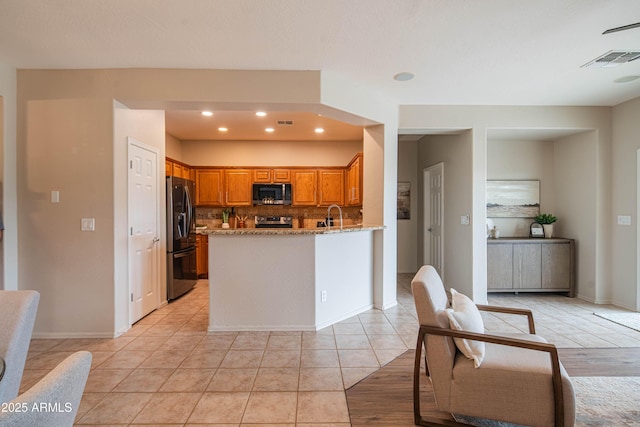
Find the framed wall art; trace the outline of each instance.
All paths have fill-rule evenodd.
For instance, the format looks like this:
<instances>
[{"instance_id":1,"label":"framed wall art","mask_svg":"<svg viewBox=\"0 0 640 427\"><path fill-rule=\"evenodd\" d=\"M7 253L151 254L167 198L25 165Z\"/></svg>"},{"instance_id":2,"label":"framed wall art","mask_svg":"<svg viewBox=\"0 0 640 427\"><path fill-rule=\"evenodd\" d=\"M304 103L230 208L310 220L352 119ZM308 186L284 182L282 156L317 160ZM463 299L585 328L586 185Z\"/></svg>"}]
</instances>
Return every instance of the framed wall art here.
<instances>
[{"instance_id":1,"label":"framed wall art","mask_svg":"<svg viewBox=\"0 0 640 427\"><path fill-rule=\"evenodd\" d=\"M398 182L397 195L397 220L410 220L410 206L411 202L410 189L410 182Z\"/></svg>"},{"instance_id":2,"label":"framed wall art","mask_svg":"<svg viewBox=\"0 0 640 427\"><path fill-rule=\"evenodd\" d=\"M487 203L487 218L532 218L540 213L540 180L488 180L486 185Z\"/></svg>"}]
</instances>

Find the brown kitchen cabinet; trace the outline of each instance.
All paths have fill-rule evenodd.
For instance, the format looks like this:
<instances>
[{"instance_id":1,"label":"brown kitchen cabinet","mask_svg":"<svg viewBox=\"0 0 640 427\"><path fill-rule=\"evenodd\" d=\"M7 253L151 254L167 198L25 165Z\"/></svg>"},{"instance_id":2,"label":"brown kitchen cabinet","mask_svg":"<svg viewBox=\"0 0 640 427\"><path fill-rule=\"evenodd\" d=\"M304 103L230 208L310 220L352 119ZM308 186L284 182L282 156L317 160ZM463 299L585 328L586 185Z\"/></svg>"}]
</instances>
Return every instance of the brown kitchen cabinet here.
<instances>
[{"instance_id":1,"label":"brown kitchen cabinet","mask_svg":"<svg viewBox=\"0 0 640 427\"><path fill-rule=\"evenodd\" d=\"M192 173L192 169L186 165L168 158L165 158L165 172L166 176L173 176L188 179L193 179Z\"/></svg>"},{"instance_id":2,"label":"brown kitchen cabinet","mask_svg":"<svg viewBox=\"0 0 640 427\"><path fill-rule=\"evenodd\" d=\"M347 167L346 178L346 199L345 201L347 206L357 206L362 205L363 169L362 166L362 153L358 153L352 160Z\"/></svg>"},{"instance_id":3,"label":"brown kitchen cabinet","mask_svg":"<svg viewBox=\"0 0 640 427\"><path fill-rule=\"evenodd\" d=\"M344 205L344 171L341 167L340 169L319 169L318 172L319 206L328 206L334 204L340 205L340 206Z\"/></svg>"},{"instance_id":4,"label":"brown kitchen cabinet","mask_svg":"<svg viewBox=\"0 0 640 427\"><path fill-rule=\"evenodd\" d=\"M260 168L262 169L252 169L254 183L291 183L291 171L288 169L279 168L275 169Z\"/></svg>"},{"instance_id":5,"label":"brown kitchen cabinet","mask_svg":"<svg viewBox=\"0 0 640 427\"><path fill-rule=\"evenodd\" d=\"M252 170L248 169L227 169L225 172L226 196L226 206L250 206L252 203L252 181L253 177Z\"/></svg>"},{"instance_id":6,"label":"brown kitchen cabinet","mask_svg":"<svg viewBox=\"0 0 640 427\"><path fill-rule=\"evenodd\" d=\"M521 238L488 239L487 256L487 292L566 292L570 297L574 296L575 290L574 240L559 238L547 239Z\"/></svg>"},{"instance_id":7,"label":"brown kitchen cabinet","mask_svg":"<svg viewBox=\"0 0 640 427\"><path fill-rule=\"evenodd\" d=\"M317 169L298 169L296 170L291 170L292 193L292 206L316 206L318 201L316 196L317 194Z\"/></svg>"},{"instance_id":8,"label":"brown kitchen cabinet","mask_svg":"<svg viewBox=\"0 0 640 427\"><path fill-rule=\"evenodd\" d=\"M223 193L224 195L224 169L217 168L196 169L195 177L196 179L196 206L222 206L224 202Z\"/></svg>"},{"instance_id":9,"label":"brown kitchen cabinet","mask_svg":"<svg viewBox=\"0 0 640 427\"><path fill-rule=\"evenodd\" d=\"M199 278L206 278L208 275L208 235L204 234L197 234L196 237L196 256L197 274Z\"/></svg>"}]
</instances>

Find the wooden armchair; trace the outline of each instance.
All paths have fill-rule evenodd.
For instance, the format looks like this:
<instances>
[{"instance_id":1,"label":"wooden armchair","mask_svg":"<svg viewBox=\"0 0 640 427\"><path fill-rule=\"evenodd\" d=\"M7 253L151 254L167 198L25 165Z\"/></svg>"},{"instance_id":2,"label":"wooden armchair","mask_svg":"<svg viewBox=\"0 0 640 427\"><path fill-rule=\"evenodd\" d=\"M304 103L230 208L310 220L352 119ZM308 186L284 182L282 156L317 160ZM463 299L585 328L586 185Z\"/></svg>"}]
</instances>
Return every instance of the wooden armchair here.
<instances>
[{"instance_id":1,"label":"wooden armchair","mask_svg":"<svg viewBox=\"0 0 640 427\"><path fill-rule=\"evenodd\" d=\"M532 312L526 310L478 305L479 310L527 316L530 333L495 335L452 329L446 311L450 306L444 286L436 270L430 266L422 266L411 283L420 325L416 349L414 372L414 420L417 425L445 425L456 426L469 425L459 422L423 417L420 410L420 369L422 349L426 348L425 357L426 374L431 382L438 411L531 426L573 426L575 421L575 398L570 378L559 361L556 347L535 334ZM484 342L484 354L479 368L457 348L454 338L461 338Z\"/></svg>"}]
</instances>

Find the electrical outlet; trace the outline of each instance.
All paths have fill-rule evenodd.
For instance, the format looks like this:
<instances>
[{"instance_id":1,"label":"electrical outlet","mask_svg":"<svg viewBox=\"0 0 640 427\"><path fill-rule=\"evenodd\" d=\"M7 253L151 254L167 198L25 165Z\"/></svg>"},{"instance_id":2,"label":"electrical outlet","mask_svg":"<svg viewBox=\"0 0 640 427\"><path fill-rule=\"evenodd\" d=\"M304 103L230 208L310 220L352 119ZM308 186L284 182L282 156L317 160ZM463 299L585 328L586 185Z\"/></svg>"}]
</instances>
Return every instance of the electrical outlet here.
<instances>
[{"instance_id":1,"label":"electrical outlet","mask_svg":"<svg viewBox=\"0 0 640 427\"><path fill-rule=\"evenodd\" d=\"M617 224L620 225L631 225L631 216L627 215L619 215L617 218Z\"/></svg>"},{"instance_id":2,"label":"electrical outlet","mask_svg":"<svg viewBox=\"0 0 640 427\"><path fill-rule=\"evenodd\" d=\"M81 221L81 231L95 231L95 219L93 218L82 218Z\"/></svg>"},{"instance_id":3,"label":"electrical outlet","mask_svg":"<svg viewBox=\"0 0 640 427\"><path fill-rule=\"evenodd\" d=\"M327 298L327 292L328 291L324 290L322 291L321 292L321 302L326 302Z\"/></svg>"}]
</instances>

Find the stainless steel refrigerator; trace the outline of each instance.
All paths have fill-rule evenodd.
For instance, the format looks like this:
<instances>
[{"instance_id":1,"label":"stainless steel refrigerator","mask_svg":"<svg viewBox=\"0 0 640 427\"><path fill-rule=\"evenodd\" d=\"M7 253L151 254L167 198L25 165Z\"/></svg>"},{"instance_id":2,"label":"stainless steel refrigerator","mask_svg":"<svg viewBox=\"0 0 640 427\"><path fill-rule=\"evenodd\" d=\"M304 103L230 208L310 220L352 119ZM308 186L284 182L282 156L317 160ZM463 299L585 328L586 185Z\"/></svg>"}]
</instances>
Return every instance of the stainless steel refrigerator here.
<instances>
[{"instance_id":1,"label":"stainless steel refrigerator","mask_svg":"<svg viewBox=\"0 0 640 427\"><path fill-rule=\"evenodd\" d=\"M170 176L166 178L167 200L167 294L168 301L177 298L192 289L197 281L197 267L195 221L195 183L190 180Z\"/></svg>"}]
</instances>

